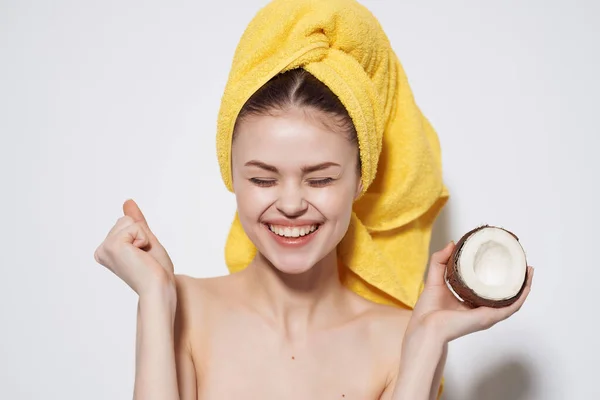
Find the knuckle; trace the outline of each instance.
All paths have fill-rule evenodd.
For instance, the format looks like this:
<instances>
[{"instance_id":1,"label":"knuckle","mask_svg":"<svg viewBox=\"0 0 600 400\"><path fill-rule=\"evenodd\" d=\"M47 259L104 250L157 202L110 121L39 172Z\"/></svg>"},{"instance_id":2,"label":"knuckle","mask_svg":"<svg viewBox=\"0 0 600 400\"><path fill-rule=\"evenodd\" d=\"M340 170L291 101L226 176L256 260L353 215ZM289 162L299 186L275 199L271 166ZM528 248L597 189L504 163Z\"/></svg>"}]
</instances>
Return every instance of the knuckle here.
<instances>
[{"instance_id":1,"label":"knuckle","mask_svg":"<svg viewBox=\"0 0 600 400\"><path fill-rule=\"evenodd\" d=\"M143 225L139 222L133 222L131 226L133 227L136 232L137 236L138 234L140 238L141 237L145 238L145 231Z\"/></svg>"},{"instance_id":2,"label":"knuckle","mask_svg":"<svg viewBox=\"0 0 600 400\"><path fill-rule=\"evenodd\" d=\"M478 328L481 330L483 330L487 329L487 320L485 319L481 319L480 321L479 319L479 324Z\"/></svg>"},{"instance_id":3,"label":"knuckle","mask_svg":"<svg viewBox=\"0 0 600 400\"><path fill-rule=\"evenodd\" d=\"M104 247L104 243L96 249L94 253L94 259L100 264L104 265L106 264L106 260Z\"/></svg>"},{"instance_id":4,"label":"knuckle","mask_svg":"<svg viewBox=\"0 0 600 400\"><path fill-rule=\"evenodd\" d=\"M487 317L482 318L480 322L480 328L483 330L491 328L495 323L495 322L491 317L487 316Z\"/></svg>"},{"instance_id":5,"label":"knuckle","mask_svg":"<svg viewBox=\"0 0 600 400\"><path fill-rule=\"evenodd\" d=\"M501 321L503 321L507 319L512 315L513 315L516 310L507 310L503 313L502 313L499 319Z\"/></svg>"},{"instance_id":6,"label":"knuckle","mask_svg":"<svg viewBox=\"0 0 600 400\"><path fill-rule=\"evenodd\" d=\"M515 308L514 313L515 313L521 310L521 308L523 304L517 304L519 305Z\"/></svg>"},{"instance_id":7,"label":"knuckle","mask_svg":"<svg viewBox=\"0 0 600 400\"><path fill-rule=\"evenodd\" d=\"M116 222L115 222L110 230L107 235L107 237L111 237L117 233L121 230L127 227L131 224L133 223L133 219L131 217L127 216L123 216L123 217L118 218Z\"/></svg>"},{"instance_id":8,"label":"knuckle","mask_svg":"<svg viewBox=\"0 0 600 400\"><path fill-rule=\"evenodd\" d=\"M122 224L129 225L135 222L132 217L126 215L121 217L117 220L117 224Z\"/></svg>"}]
</instances>

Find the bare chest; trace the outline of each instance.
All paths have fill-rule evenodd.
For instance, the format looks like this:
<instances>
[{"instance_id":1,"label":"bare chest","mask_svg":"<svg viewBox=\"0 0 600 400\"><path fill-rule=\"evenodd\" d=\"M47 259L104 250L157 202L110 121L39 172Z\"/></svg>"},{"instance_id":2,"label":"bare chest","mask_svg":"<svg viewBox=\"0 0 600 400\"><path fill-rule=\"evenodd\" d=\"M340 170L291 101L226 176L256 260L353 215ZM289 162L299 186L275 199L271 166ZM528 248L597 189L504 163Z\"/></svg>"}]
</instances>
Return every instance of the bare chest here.
<instances>
[{"instance_id":1,"label":"bare chest","mask_svg":"<svg viewBox=\"0 0 600 400\"><path fill-rule=\"evenodd\" d=\"M326 399L378 399L384 389L389 372L389 363L369 336L359 330L347 330L319 335L301 340L283 340L273 333L247 327L244 331L233 331L223 330L212 337L209 344L193 355L197 369L198 399L259 399L263 400L276 399L309 399L313 400Z\"/></svg>"}]
</instances>

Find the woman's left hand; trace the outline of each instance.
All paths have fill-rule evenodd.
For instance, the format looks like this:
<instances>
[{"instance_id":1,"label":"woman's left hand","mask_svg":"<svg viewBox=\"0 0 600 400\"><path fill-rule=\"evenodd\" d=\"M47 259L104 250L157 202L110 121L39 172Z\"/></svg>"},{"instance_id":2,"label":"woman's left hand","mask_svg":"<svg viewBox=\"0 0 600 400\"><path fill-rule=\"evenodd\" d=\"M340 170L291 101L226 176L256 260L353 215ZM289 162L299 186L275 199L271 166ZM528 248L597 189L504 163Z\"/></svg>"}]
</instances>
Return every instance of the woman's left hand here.
<instances>
[{"instance_id":1,"label":"woman's left hand","mask_svg":"<svg viewBox=\"0 0 600 400\"><path fill-rule=\"evenodd\" d=\"M527 279L526 286L517 301L511 305L501 308L480 307L470 308L457 299L447 286L444 278L446 265L455 246L452 241L443 249L432 255L424 289L415 306L406 334L408 336L417 332L434 332L436 337L446 343L463 336L479 331L488 329L497 323L508 318L518 311L525 301L530 291L533 277L533 267L527 266Z\"/></svg>"}]
</instances>

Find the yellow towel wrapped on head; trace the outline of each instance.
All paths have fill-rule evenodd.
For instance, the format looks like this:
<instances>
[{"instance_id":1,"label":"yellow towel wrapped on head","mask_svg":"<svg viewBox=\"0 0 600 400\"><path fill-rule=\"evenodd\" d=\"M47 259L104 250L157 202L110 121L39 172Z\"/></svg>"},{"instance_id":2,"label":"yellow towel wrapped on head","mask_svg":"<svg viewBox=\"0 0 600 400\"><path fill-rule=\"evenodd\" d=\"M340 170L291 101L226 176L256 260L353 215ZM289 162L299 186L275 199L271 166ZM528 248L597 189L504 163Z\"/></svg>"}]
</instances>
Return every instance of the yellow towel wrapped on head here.
<instances>
[{"instance_id":1,"label":"yellow towel wrapped on head","mask_svg":"<svg viewBox=\"0 0 600 400\"><path fill-rule=\"evenodd\" d=\"M416 104L403 69L377 19L363 6L353 0L275 0L260 10L248 25L236 49L218 118L217 149L222 177L228 189L233 192L231 173L231 139L237 115L251 95L277 74L296 68L303 68L329 87L342 100L357 130L362 172L363 192L354 205L349 230L338 247L341 280L349 289L374 302L412 308L422 288L423 276L427 265L432 224L447 200L448 192L443 182L440 144L436 133ZM256 254L256 249L246 235L236 214L226 245L226 262L230 271L235 272L245 268Z\"/></svg>"}]
</instances>

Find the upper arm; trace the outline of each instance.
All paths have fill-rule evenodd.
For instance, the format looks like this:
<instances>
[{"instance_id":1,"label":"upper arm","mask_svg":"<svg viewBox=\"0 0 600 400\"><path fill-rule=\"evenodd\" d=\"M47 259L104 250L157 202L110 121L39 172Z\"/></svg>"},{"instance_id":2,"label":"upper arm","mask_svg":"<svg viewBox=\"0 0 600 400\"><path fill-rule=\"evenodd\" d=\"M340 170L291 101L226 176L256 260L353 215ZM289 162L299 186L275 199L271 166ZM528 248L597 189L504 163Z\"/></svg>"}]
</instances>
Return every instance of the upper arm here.
<instances>
[{"instance_id":1,"label":"upper arm","mask_svg":"<svg viewBox=\"0 0 600 400\"><path fill-rule=\"evenodd\" d=\"M189 334L190 330L189 293L189 283L184 281L191 278L176 276L177 290L177 305L174 328L174 344L179 394L180 400L197 400L197 386L196 371L193 360L191 343Z\"/></svg>"},{"instance_id":2,"label":"upper arm","mask_svg":"<svg viewBox=\"0 0 600 400\"><path fill-rule=\"evenodd\" d=\"M430 391L430 400L439 400L441 393L441 383L447 356L448 346L446 345L443 352L442 356L438 364L432 381L432 385ZM393 396L397 382L398 378L399 367L397 373L393 374L385 388L379 400L393 400Z\"/></svg>"},{"instance_id":3,"label":"upper arm","mask_svg":"<svg viewBox=\"0 0 600 400\"><path fill-rule=\"evenodd\" d=\"M430 392L430 400L439 400L441 393L441 387L448 351L448 345L446 344L443 349L443 352L437 366L432 380ZM385 388L379 399L382 400L393 400L395 390L398 380L398 375L400 371L401 355L401 349L399 350L394 367L390 371ZM412 310L404 310L395 327L389 330L392 332L404 332L412 314ZM404 338L402 336L402 340L398 343L402 344ZM393 346L389 344L388 347Z\"/></svg>"},{"instance_id":4,"label":"upper arm","mask_svg":"<svg viewBox=\"0 0 600 400\"><path fill-rule=\"evenodd\" d=\"M179 392L180 400L197 400L197 390L196 373L191 353L188 346L183 343L176 345L175 350L178 386Z\"/></svg>"},{"instance_id":5,"label":"upper arm","mask_svg":"<svg viewBox=\"0 0 600 400\"><path fill-rule=\"evenodd\" d=\"M404 339L404 333L412 315L412 310L397 310L393 309L393 318L390 319L390 324L387 328L385 333L384 348L381 350L389 354L393 354L386 381L386 385L380 397L380 400L390 400L394 399L394 394L398 379L398 375L400 372L400 365L402 357L402 347Z\"/></svg>"}]
</instances>

